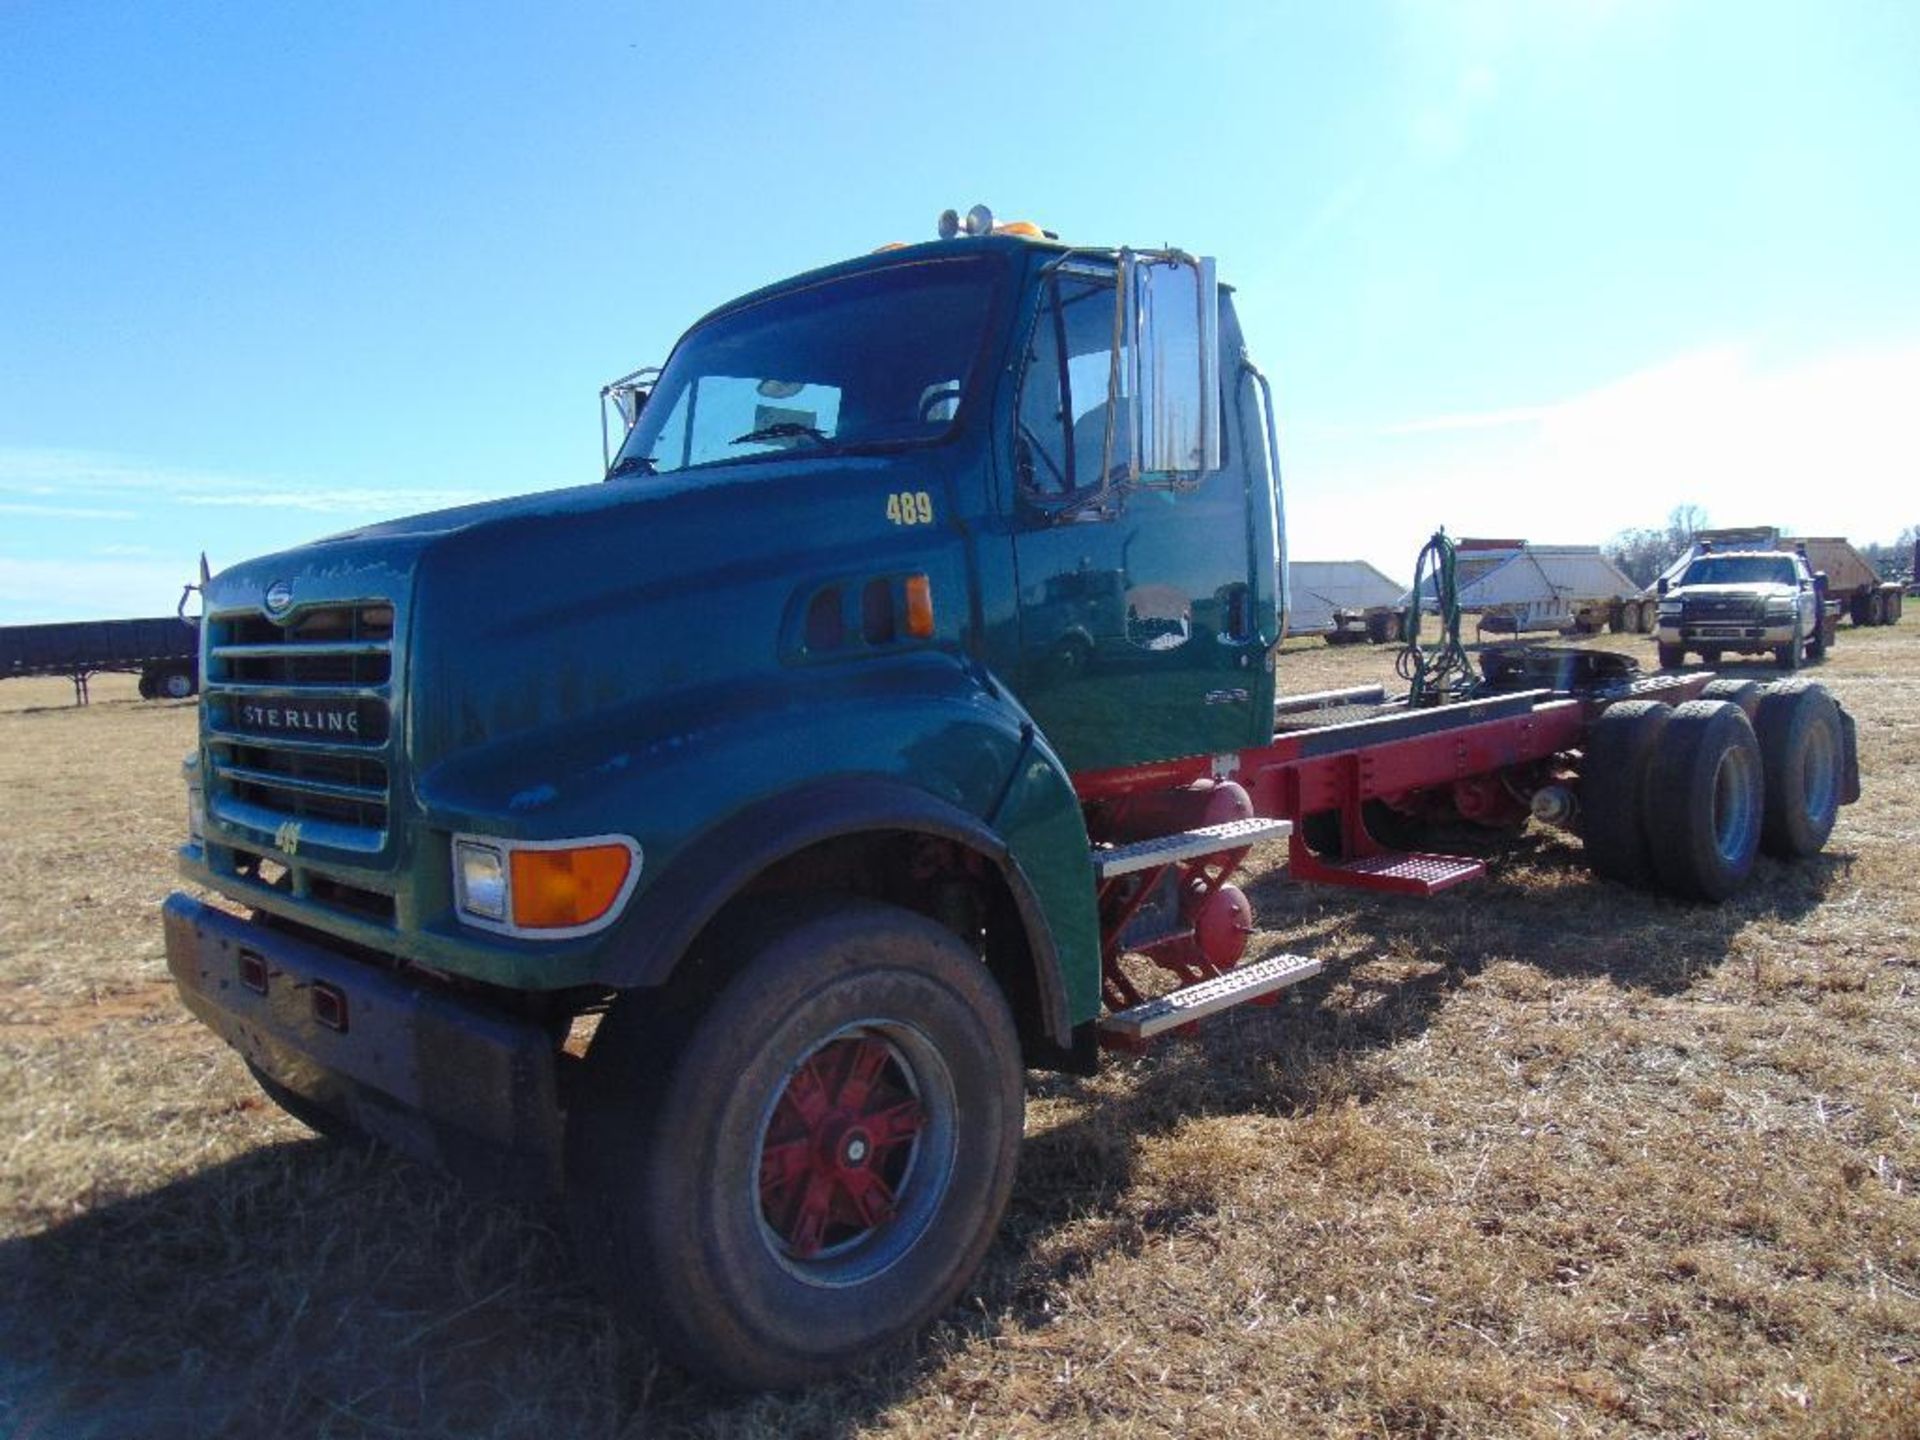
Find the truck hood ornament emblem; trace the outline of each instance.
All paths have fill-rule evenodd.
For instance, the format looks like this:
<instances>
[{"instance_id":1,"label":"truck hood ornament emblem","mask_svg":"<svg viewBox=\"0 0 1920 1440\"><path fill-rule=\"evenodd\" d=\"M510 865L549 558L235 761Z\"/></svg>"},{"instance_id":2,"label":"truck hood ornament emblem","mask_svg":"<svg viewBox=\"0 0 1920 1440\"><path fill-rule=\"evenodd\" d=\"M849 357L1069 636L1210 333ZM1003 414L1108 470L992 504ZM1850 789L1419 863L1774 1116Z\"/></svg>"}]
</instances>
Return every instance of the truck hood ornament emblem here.
<instances>
[{"instance_id":1,"label":"truck hood ornament emblem","mask_svg":"<svg viewBox=\"0 0 1920 1440\"><path fill-rule=\"evenodd\" d=\"M263 599L263 607L269 615L280 616L290 609L293 603L293 594L290 582L282 580L274 582L267 587Z\"/></svg>"}]
</instances>

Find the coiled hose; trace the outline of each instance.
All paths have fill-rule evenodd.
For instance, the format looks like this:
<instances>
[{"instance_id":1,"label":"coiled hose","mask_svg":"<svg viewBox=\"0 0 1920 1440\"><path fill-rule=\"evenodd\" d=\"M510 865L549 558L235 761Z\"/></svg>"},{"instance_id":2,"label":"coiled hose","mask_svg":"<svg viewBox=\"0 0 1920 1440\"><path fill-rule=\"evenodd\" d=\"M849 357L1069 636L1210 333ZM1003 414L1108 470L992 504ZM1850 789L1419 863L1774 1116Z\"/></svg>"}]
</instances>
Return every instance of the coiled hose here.
<instances>
[{"instance_id":1,"label":"coiled hose","mask_svg":"<svg viewBox=\"0 0 1920 1440\"><path fill-rule=\"evenodd\" d=\"M1396 657L1396 675L1410 684L1408 702L1411 707L1442 702L1470 691L1475 684L1472 663L1461 641L1461 620L1456 577L1456 547L1441 529L1424 545L1417 559L1410 607L1405 628L1406 644ZM1439 643L1431 653L1421 646L1423 596L1430 577L1432 581L1436 613L1441 623Z\"/></svg>"}]
</instances>

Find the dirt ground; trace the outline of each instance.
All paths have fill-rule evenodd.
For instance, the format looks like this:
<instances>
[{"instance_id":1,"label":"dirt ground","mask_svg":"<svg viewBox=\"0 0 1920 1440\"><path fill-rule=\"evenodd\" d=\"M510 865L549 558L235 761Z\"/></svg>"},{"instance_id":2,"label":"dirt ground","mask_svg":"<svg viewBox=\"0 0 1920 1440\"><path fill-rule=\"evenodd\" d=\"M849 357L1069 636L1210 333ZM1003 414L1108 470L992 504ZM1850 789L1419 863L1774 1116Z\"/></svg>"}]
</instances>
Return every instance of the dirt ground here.
<instances>
[{"instance_id":1,"label":"dirt ground","mask_svg":"<svg viewBox=\"0 0 1920 1440\"><path fill-rule=\"evenodd\" d=\"M1867 797L1842 816L1827 856L1791 869L1765 860L1751 890L1719 909L1682 905L1590 879L1575 839L1537 828L1493 856L1490 879L1427 902L1297 887L1268 852L1247 882L1261 918L1252 953L1310 952L1328 964L1283 1005L1224 1015L1203 1035L1081 1081L1033 1076L1021 1177L1001 1240L977 1285L919 1344L842 1383L790 1397L731 1397L686 1380L622 1334L574 1276L556 1215L480 1199L396 1157L323 1143L261 1099L235 1055L185 1017L166 984L157 913L185 821L178 763L192 742L195 704L137 701L130 680L103 678L83 711L63 681L9 681L0 687L0 1429L7 1437L852 1435L1920 1436L1920 874L1912 857L1920 831L1920 612L1894 631L1846 632L1820 675L1859 719ZM1383 652L1301 645L1282 657L1292 692L1390 678ZM1645 639L1599 641L1650 659Z\"/></svg>"}]
</instances>

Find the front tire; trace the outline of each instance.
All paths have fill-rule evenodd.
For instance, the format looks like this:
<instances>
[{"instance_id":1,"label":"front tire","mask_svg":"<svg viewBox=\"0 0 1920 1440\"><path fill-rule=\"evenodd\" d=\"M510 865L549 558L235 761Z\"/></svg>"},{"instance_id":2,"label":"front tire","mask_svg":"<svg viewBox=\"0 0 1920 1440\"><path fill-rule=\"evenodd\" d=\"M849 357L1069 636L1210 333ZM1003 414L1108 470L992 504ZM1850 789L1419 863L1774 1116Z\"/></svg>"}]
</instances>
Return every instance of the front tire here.
<instances>
[{"instance_id":1,"label":"front tire","mask_svg":"<svg viewBox=\"0 0 1920 1440\"><path fill-rule=\"evenodd\" d=\"M742 962L704 1005L680 996L681 1014L644 991L623 999L596 1038L569 1133L569 1174L583 1258L610 1282L615 1302L683 1366L732 1386L779 1389L855 1367L908 1337L952 1303L976 1272L992 1242L1012 1188L1025 1101L1018 1039L1007 1002L980 959L950 931L910 911L851 899L739 941Z\"/></svg>"},{"instance_id":2,"label":"front tire","mask_svg":"<svg viewBox=\"0 0 1920 1440\"><path fill-rule=\"evenodd\" d=\"M1801 666L1806 648L1805 639L1796 621L1793 637L1784 645L1775 648L1774 657L1778 668L1787 672L1797 672Z\"/></svg>"},{"instance_id":3,"label":"front tire","mask_svg":"<svg viewBox=\"0 0 1920 1440\"><path fill-rule=\"evenodd\" d=\"M1657 649L1660 668L1669 670L1681 668L1685 662L1686 650L1684 646L1658 643Z\"/></svg>"}]
</instances>

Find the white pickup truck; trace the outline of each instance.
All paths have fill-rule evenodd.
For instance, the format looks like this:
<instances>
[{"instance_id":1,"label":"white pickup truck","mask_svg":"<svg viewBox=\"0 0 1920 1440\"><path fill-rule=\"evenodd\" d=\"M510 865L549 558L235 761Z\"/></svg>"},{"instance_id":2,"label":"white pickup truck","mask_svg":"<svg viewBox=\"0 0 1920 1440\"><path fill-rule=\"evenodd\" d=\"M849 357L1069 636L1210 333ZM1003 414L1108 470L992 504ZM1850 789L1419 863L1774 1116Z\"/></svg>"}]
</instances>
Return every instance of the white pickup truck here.
<instances>
[{"instance_id":1,"label":"white pickup truck","mask_svg":"<svg viewBox=\"0 0 1920 1440\"><path fill-rule=\"evenodd\" d=\"M1659 662L1664 669L1682 665L1689 650L1698 653L1707 666L1717 665L1724 653L1772 654L1781 669L1792 670L1821 658L1831 637L1825 594L1803 555L1775 550L1713 551L1696 556L1675 579L1661 579L1656 635Z\"/></svg>"}]
</instances>

